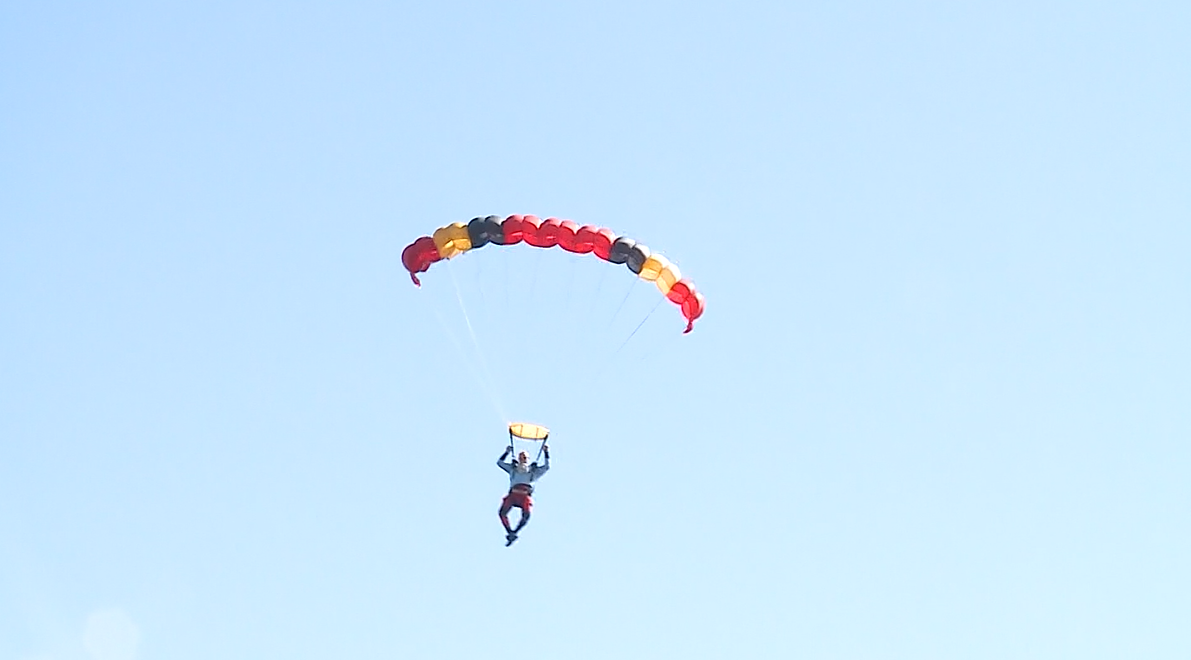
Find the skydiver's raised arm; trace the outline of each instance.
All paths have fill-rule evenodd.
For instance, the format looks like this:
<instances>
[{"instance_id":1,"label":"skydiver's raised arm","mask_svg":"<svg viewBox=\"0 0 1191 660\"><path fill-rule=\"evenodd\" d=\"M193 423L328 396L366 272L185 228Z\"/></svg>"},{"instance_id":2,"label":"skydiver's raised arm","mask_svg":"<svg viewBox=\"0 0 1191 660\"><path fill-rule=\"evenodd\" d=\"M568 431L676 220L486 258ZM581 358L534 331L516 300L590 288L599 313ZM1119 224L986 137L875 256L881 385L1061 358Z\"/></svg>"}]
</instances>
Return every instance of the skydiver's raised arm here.
<instances>
[{"instance_id":1,"label":"skydiver's raised arm","mask_svg":"<svg viewBox=\"0 0 1191 660\"><path fill-rule=\"evenodd\" d=\"M510 444L497 460L497 466L508 473L512 471L514 464L510 461L506 463L505 460L514 448Z\"/></svg>"}]
</instances>

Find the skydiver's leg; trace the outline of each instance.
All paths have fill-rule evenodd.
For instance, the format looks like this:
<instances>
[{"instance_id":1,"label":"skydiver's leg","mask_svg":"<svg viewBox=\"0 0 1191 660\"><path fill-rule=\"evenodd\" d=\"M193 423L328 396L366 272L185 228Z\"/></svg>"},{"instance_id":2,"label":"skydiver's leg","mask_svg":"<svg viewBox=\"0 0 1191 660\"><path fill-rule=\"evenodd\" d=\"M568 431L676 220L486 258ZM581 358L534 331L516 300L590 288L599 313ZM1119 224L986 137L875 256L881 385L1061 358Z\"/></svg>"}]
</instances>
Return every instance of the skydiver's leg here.
<instances>
[{"instance_id":1,"label":"skydiver's leg","mask_svg":"<svg viewBox=\"0 0 1191 660\"><path fill-rule=\"evenodd\" d=\"M521 517L518 526L512 533L517 534L528 522L531 516L532 504L532 498L528 495L524 495L518 505L521 511Z\"/></svg>"},{"instance_id":2,"label":"skydiver's leg","mask_svg":"<svg viewBox=\"0 0 1191 660\"><path fill-rule=\"evenodd\" d=\"M508 495L502 501L499 511L499 515L501 522L505 529L507 534L512 534L513 532L508 519L508 514L512 508L512 503Z\"/></svg>"},{"instance_id":3,"label":"skydiver's leg","mask_svg":"<svg viewBox=\"0 0 1191 660\"><path fill-rule=\"evenodd\" d=\"M517 526L512 533L516 534L520 532L522 528L526 525L530 518L530 511L526 508L521 508L521 517L519 522Z\"/></svg>"}]
</instances>

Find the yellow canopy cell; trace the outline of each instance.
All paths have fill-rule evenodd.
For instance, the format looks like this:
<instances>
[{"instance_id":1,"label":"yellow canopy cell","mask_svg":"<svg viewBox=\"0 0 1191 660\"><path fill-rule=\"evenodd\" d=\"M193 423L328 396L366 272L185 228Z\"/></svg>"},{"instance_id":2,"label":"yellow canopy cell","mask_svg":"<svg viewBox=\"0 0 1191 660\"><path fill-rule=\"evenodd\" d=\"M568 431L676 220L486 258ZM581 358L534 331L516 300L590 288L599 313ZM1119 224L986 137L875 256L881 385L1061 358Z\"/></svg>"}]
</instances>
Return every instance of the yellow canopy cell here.
<instances>
[{"instance_id":1,"label":"yellow canopy cell","mask_svg":"<svg viewBox=\"0 0 1191 660\"><path fill-rule=\"evenodd\" d=\"M638 276L647 281L655 281L663 269L671 265L668 259L661 254L653 253L643 263Z\"/></svg>"},{"instance_id":2,"label":"yellow canopy cell","mask_svg":"<svg viewBox=\"0 0 1191 660\"><path fill-rule=\"evenodd\" d=\"M441 257L450 259L472 248L466 224L461 223L453 223L436 230L433 235L433 241Z\"/></svg>"},{"instance_id":3,"label":"yellow canopy cell","mask_svg":"<svg viewBox=\"0 0 1191 660\"><path fill-rule=\"evenodd\" d=\"M660 270L655 281L656 285L663 295L667 295L673 287L675 283L682 279L681 273L676 265L670 263Z\"/></svg>"},{"instance_id":4,"label":"yellow canopy cell","mask_svg":"<svg viewBox=\"0 0 1191 660\"><path fill-rule=\"evenodd\" d=\"M651 254L643 264L639 277L645 280L654 282L663 295L667 294L670 290L682 277L678 267L661 254Z\"/></svg>"}]
</instances>

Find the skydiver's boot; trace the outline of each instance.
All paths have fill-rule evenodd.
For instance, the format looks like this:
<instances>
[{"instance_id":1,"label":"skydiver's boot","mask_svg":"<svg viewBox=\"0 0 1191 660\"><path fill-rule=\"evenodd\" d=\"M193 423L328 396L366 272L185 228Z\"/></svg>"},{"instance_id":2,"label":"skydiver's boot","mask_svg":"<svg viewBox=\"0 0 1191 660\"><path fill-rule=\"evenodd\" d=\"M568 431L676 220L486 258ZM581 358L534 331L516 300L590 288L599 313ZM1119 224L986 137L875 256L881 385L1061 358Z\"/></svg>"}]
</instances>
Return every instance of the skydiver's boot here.
<instances>
[{"instance_id":1,"label":"skydiver's boot","mask_svg":"<svg viewBox=\"0 0 1191 660\"><path fill-rule=\"evenodd\" d=\"M509 532L506 537L506 547L511 546L518 538L517 534L513 532Z\"/></svg>"}]
</instances>

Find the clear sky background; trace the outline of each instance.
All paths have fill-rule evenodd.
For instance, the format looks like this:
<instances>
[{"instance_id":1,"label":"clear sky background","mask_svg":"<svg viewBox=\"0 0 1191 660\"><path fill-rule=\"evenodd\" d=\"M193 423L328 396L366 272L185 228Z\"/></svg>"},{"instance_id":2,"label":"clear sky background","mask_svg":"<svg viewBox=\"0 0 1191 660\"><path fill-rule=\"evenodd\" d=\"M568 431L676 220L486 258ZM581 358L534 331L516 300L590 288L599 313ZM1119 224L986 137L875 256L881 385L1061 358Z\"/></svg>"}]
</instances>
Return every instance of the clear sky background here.
<instances>
[{"instance_id":1,"label":"clear sky background","mask_svg":"<svg viewBox=\"0 0 1191 660\"><path fill-rule=\"evenodd\" d=\"M1191 658L1191 297L1191 4L1175 2L820 2L52 3L13 1L0 8L0 660L120 660L242 658L613 658L1014 659ZM404 245L448 222L518 212L608 226L670 256L707 296L707 314L686 337L679 312L623 269L558 251L490 247L434 267L417 290L399 263ZM554 466L539 486L533 522L509 549L495 514L507 478L495 466L509 417L551 425Z\"/></svg>"}]
</instances>

